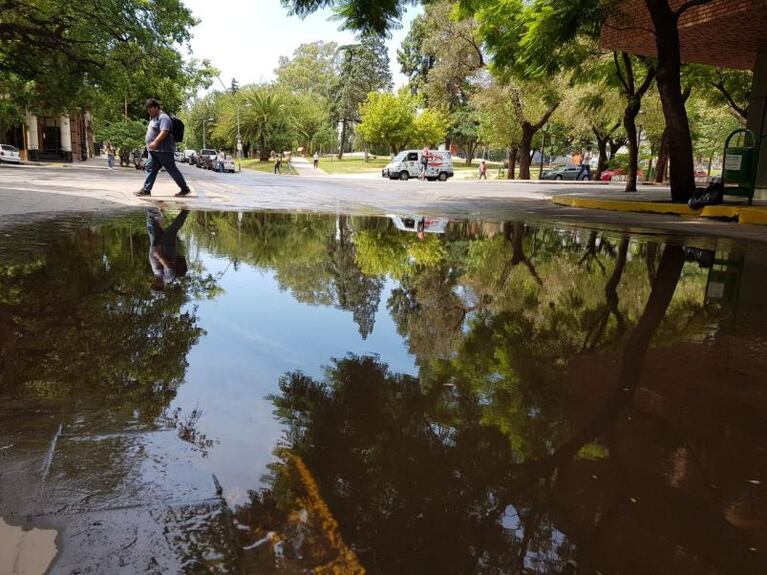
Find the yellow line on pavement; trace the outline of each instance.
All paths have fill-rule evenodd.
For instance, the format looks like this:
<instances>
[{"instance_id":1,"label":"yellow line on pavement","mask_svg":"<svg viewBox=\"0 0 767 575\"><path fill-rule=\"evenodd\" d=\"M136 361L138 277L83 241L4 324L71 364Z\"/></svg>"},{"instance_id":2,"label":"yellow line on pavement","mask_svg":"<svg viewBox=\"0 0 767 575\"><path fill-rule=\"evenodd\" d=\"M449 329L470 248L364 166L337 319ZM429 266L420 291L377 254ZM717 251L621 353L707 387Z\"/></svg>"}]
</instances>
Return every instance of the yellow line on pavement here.
<instances>
[{"instance_id":1,"label":"yellow line on pavement","mask_svg":"<svg viewBox=\"0 0 767 575\"><path fill-rule=\"evenodd\" d=\"M327 564L316 567L313 571L318 575L364 575L366 571L359 561L354 551L346 545L341 534L339 525L320 493L319 487L311 472L301 458L285 449L282 453L295 469L306 491L304 500L309 509L318 515L323 531L327 538L330 545L337 553L336 558Z\"/></svg>"},{"instance_id":2,"label":"yellow line on pavement","mask_svg":"<svg viewBox=\"0 0 767 575\"><path fill-rule=\"evenodd\" d=\"M560 195L552 198L553 203L564 206L589 209L660 214L671 214L683 216L692 216L712 218L723 218L736 220L740 223L767 225L767 206L723 205L707 206L697 211L684 204L665 202L605 199L575 195Z\"/></svg>"}]
</instances>

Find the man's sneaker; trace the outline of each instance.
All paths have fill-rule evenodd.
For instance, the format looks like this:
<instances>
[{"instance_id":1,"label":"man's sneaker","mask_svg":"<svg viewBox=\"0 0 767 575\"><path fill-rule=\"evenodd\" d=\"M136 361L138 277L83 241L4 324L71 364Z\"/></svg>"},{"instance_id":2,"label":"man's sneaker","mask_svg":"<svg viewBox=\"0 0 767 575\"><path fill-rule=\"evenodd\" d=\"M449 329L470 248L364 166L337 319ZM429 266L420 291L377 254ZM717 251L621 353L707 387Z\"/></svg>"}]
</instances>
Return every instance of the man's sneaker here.
<instances>
[{"instance_id":1,"label":"man's sneaker","mask_svg":"<svg viewBox=\"0 0 767 575\"><path fill-rule=\"evenodd\" d=\"M187 188L187 189L179 191L179 192L175 194L175 197L184 197L190 194L191 192L191 190Z\"/></svg>"},{"instance_id":2,"label":"man's sneaker","mask_svg":"<svg viewBox=\"0 0 767 575\"><path fill-rule=\"evenodd\" d=\"M134 195L140 197L146 196L150 196L151 194L152 193L148 191L142 188L142 189L139 190L135 192L134 191Z\"/></svg>"}]
</instances>

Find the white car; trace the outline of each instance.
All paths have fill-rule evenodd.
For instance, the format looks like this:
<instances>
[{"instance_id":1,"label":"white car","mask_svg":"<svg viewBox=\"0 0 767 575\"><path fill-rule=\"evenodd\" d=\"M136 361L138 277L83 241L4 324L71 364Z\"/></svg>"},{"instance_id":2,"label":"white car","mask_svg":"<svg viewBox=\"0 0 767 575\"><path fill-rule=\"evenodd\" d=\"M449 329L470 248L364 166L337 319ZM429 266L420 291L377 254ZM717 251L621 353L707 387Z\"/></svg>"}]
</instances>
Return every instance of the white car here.
<instances>
[{"instance_id":1,"label":"white car","mask_svg":"<svg viewBox=\"0 0 767 575\"><path fill-rule=\"evenodd\" d=\"M406 150L399 153L382 171L382 177L390 179L397 179L405 181L411 178L419 178L421 170L421 160L422 152L418 150ZM430 181L438 180L445 181L454 175L452 156L449 151L429 150L428 155L428 160L425 178Z\"/></svg>"},{"instance_id":2,"label":"white car","mask_svg":"<svg viewBox=\"0 0 767 575\"><path fill-rule=\"evenodd\" d=\"M20 163L20 157L19 150L15 147L11 145L0 144L0 162L16 163Z\"/></svg>"}]
</instances>

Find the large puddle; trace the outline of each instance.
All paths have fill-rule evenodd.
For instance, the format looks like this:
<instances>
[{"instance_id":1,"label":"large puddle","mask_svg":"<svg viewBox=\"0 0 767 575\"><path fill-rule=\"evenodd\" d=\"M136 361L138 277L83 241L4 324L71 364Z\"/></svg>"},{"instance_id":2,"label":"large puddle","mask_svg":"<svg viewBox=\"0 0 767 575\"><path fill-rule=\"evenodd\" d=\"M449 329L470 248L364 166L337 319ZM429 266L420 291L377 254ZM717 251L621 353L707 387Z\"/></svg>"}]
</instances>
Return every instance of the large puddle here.
<instances>
[{"instance_id":1,"label":"large puddle","mask_svg":"<svg viewBox=\"0 0 767 575\"><path fill-rule=\"evenodd\" d=\"M767 245L692 238L672 238L516 221L454 221L418 216L379 218L282 214L148 212L92 225L68 219L0 229L0 524L24 544L3 551L20 557L45 532L38 561L23 572L80 573L260 573L487 574L570 573L727 574L765 573L767 547Z\"/></svg>"}]
</instances>

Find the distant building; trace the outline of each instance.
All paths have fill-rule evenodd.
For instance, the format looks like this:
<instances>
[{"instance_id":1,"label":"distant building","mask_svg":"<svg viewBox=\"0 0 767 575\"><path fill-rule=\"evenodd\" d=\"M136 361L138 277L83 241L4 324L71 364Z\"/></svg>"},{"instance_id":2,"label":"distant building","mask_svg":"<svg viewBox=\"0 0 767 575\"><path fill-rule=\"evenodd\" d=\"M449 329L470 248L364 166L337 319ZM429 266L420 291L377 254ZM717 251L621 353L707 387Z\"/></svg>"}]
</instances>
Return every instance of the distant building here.
<instances>
[{"instance_id":1,"label":"distant building","mask_svg":"<svg viewBox=\"0 0 767 575\"><path fill-rule=\"evenodd\" d=\"M94 139L92 118L90 112L81 112L50 116L39 116L27 111L23 124L11 127L4 134L0 135L0 142L16 146L22 153L22 159L29 161L52 161L73 162L84 161L94 155Z\"/></svg>"}]
</instances>

